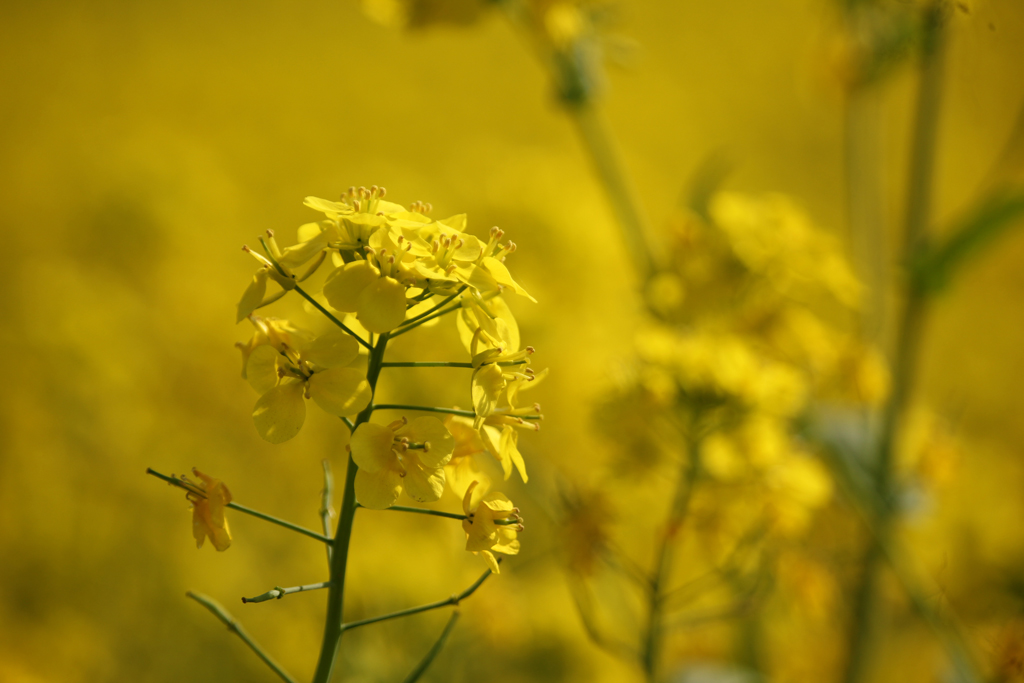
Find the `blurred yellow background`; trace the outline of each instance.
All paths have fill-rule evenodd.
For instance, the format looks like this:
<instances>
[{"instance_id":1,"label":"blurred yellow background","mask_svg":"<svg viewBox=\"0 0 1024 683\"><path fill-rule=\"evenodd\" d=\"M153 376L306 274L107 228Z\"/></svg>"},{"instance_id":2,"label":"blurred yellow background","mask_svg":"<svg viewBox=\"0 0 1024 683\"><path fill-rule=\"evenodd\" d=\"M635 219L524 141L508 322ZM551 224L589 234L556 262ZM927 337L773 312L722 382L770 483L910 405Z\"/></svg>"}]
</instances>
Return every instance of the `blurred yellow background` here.
<instances>
[{"instance_id":1,"label":"blurred yellow background","mask_svg":"<svg viewBox=\"0 0 1024 683\"><path fill-rule=\"evenodd\" d=\"M545 406L544 430L520 439L532 481L503 488L524 512L523 552L463 605L464 618L425 681L639 681L639 670L599 651L586 637L565 582L555 507L562 485L591 483L612 452L592 423L594 406L616 364L629 355L640 312L628 260L604 196L541 67L497 13L469 27L400 31L373 24L354 3L110 2L5 3L0 10L0 231L8 256L0 272L0 335L7 357L0 411L0 680L16 682L273 680L251 653L183 592L197 589L221 601L301 680L310 678L319 644L324 593L243 607L238 598L327 578L322 548L314 542L238 514L230 517L236 542L227 553L194 549L185 497L143 474L147 465L170 474L196 466L228 482L238 502L316 528L323 457L342 475L347 429L313 410L301 435L280 447L262 442L251 425L253 391L241 380L235 343L251 333L233 325L235 305L254 268L239 247L269 227L288 237L311 217L303 196L335 197L350 185L384 184L395 202L431 201L438 217L466 211L474 235L499 224L518 245L513 272L540 302L513 301L524 341L538 348L535 364L553 371L534 397ZM653 224L663 225L700 162L723 149L736 164L729 189L787 192L821 225L843 235L842 95L829 62L839 25L838 8L825 0L714 3L633 2L618 7L622 64L609 73L604 105ZM966 447L953 479L919 528L931 597L943 595L975 625L979 652L991 654L1005 624L1024 615L1008 589L1024 572L1024 430L1019 393L1024 374L1024 237L1011 237L971 266L933 311L922 356L920 392L953 426ZM1024 178L1019 156L993 171L1011 136L1024 95L1024 7L1013 0L976 0L954 12L935 194L937 225L946 224L994 181ZM361 617L445 597L468 586L484 566L464 551L459 524L366 511L357 518L346 610ZM340 681L400 680L439 634L447 615L436 612L355 631L344 639ZM914 76L905 66L882 86L887 216L895 223L901 214ZM468 406L468 384L456 369L388 371L382 390L395 399ZM917 658L938 648L922 625L910 624L883 680L936 680ZM462 359L452 324L394 343L395 359ZM619 508L618 520L648 524L648 510ZM288 299L277 311L302 314L300 305Z\"/></svg>"}]
</instances>

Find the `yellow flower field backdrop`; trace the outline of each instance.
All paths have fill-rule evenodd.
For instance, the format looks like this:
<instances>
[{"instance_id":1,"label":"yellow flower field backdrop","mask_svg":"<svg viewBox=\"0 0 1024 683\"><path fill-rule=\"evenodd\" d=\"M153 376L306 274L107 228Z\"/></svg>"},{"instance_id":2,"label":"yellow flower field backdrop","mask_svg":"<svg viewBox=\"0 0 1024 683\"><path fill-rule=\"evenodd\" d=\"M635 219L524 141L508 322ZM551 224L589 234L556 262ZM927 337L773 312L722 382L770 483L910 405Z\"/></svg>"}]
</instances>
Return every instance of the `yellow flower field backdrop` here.
<instances>
[{"instance_id":1,"label":"yellow flower field backdrop","mask_svg":"<svg viewBox=\"0 0 1024 683\"><path fill-rule=\"evenodd\" d=\"M250 324L234 325L237 304L255 265L240 247L270 228L286 246L299 226L319 217L302 203L307 195L335 199L351 185L384 185L395 202L431 201L436 218L467 212L470 233L484 238L495 224L519 245L508 266L538 303L507 296L537 366L552 372L528 397L544 405L543 429L518 439L531 481L514 476L500 486L526 519L521 551L460 607L462 618L423 681L643 681L641 666L593 644L578 610L582 575L603 611L596 619L618 639L642 633L644 612L637 595L587 564L603 539L647 567L673 493L654 414L661 385L657 373L644 374L642 401L629 393L638 363L659 364L664 338L649 322L626 245L585 152L530 44L493 8L465 24L405 28L379 23L398 5L341 3L9 3L0 10L0 228L9 255L0 271L0 335L7 358L0 404L0 681L275 680L241 642L183 593L200 590L224 604L301 681L312 677L322 630L323 591L245 606L240 597L325 580L324 549L314 541L228 510L234 543L227 552L195 548L188 500L144 472L186 473L194 466L229 485L234 501L318 529L323 458L343 473L349 432L335 417L311 408L299 436L279 446L263 441L251 423L256 394L242 378L236 343L251 336ZM602 41L611 64L599 98L640 199L666 251L679 252L679 280L661 279L650 296L671 324L707 315L720 291L693 286L712 269L701 255L731 249L683 206L693 178L710 158L726 157L734 165L711 212L726 233L748 213L779 211L779 225L831 232L808 267L839 257L848 221L844 180L844 79L850 59L838 1L721 3L623 2L613 7ZM925 484L903 514L899 533L928 606L959 622L986 678L1019 681L1024 640L1024 422L1019 395L1024 372L1024 235L1011 232L965 266L929 311L898 466ZM783 526L766 595L733 615L718 615L722 587L703 593L663 644L661 670L674 680L726 680L725 663L759 666L770 681L841 680L863 526L818 458L806 457L773 488L798 492L771 506ZM941 233L992 187L1024 183L1024 8L1011 0L976 0L949 8L932 224ZM356 520L345 613L353 620L445 598L468 587L487 565L464 550L466 533L457 521L365 509ZM712 557L747 516L735 478L738 442L771 459L782 429L774 412L703 446L715 483L694 495L698 536ZM890 230L890 260L900 241L916 75L910 59L873 84L867 107L878 107L880 213ZM400 681L431 646L448 618L444 609L363 628L345 636L335 681ZM915 613L898 581L884 571L879 591L888 605L868 681L937 681L949 669L941 638ZM468 369L388 368L380 390L388 403L472 406ZM453 319L389 345L394 360L465 360ZM293 296L273 307L273 314L326 327ZM858 354L860 401L887 380ZM832 300L814 315L848 334L851 316ZM730 348L725 329L719 325L709 348ZM440 506L461 513L462 501L448 490ZM488 477L501 483L501 465L491 461ZM826 339L821 358L842 356ZM742 654L755 633L759 652Z\"/></svg>"}]
</instances>

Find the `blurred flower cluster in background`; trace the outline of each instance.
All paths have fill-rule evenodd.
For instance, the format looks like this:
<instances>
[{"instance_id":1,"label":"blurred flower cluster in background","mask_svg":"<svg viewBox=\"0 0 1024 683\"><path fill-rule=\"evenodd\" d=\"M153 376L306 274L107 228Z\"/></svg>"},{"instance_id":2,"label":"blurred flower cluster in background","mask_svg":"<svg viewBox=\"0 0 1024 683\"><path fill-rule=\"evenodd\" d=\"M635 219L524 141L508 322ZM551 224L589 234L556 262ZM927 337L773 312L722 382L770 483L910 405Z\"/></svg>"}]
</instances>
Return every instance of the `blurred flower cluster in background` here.
<instances>
[{"instance_id":1,"label":"blurred flower cluster in background","mask_svg":"<svg viewBox=\"0 0 1024 683\"><path fill-rule=\"evenodd\" d=\"M552 374L527 396L544 404L543 431L515 440L469 417L445 420L454 443L437 509L469 514L473 480L508 497L484 499L498 521L514 501L529 525L495 576L459 606L462 617L423 679L437 681L1024 681L1024 424L1018 398L1024 347L1024 220L1024 8L1011 0L940 2L875 0L699 3L542 0L366 0L360 3L87 3L70 0L0 8L0 229L13 257L0 272L0 333L9 357L0 408L0 681L273 680L273 673L184 592L199 589L229 608L298 680L311 680L322 635L326 590L243 606L239 597L326 580L321 544L230 510L196 510L212 542L196 552L189 498L144 473L203 471L232 500L319 530L323 459L342 477L349 457L349 432L332 413L310 409L289 438L264 440L253 426L254 389L239 374L238 342L251 353L253 328L236 307L254 264L239 248L268 231L317 240L308 225L358 183L384 184L406 206L444 218L463 212L482 246L492 225L515 237L514 282L494 264L493 281L537 299L507 295L507 316ZM484 561L463 551L471 523L363 510L354 524L344 618L361 619L458 594L479 577ZM437 638L448 617L442 609L360 628L345 636L334 681L400 681ZM488 397L468 370L410 367L382 373L378 390L392 404L454 406L486 414ZM475 314L471 308L388 344L389 361L463 360ZM331 296L327 267L303 285L319 300L381 331L394 325ZM263 313L331 329L306 300L287 295ZM275 358L258 392L277 389ZM230 549L220 534L220 513L230 518ZM418 266L445 272L425 251Z\"/></svg>"}]
</instances>

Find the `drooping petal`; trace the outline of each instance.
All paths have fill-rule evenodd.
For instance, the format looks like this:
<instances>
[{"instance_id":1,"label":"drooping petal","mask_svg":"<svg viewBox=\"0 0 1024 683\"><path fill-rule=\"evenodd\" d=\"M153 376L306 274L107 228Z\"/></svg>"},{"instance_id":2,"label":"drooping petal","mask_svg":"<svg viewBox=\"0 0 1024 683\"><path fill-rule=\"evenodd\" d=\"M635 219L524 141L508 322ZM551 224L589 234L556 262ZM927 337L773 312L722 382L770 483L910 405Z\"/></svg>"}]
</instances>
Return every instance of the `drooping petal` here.
<instances>
[{"instance_id":1,"label":"drooping petal","mask_svg":"<svg viewBox=\"0 0 1024 683\"><path fill-rule=\"evenodd\" d=\"M500 574L500 566L495 557L491 552L485 550L478 553L484 559L492 573L496 574Z\"/></svg>"},{"instance_id":2,"label":"drooping petal","mask_svg":"<svg viewBox=\"0 0 1024 683\"><path fill-rule=\"evenodd\" d=\"M478 485L478 481L474 481L470 484L469 484L463 497L462 503L464 514L468 516L471 514L472 510L471 504L473 492Z\"/></svg>"},{"instance_id":3,"label":"drooping petal","mask_svg":"<svg viewBox=\"0 0 1024 683\"><path fill-rule=\"evenodd\" d=\"M236 322L239 322L247 317L260 306L265 296L268 276L268 270L265 268L260 268L255 274L252 281L248 286L238 304Z\"/></svg>"},{"instance_id":4,"label":"drooping petal","mask_svg":"<svg viewBox=\"0 0 1024 683\"><path fill-rule=\"evenodd\" d=\"M324 368L329 368L345 366L352 362L358 355L359 346L353 337L339 330L331 330L313 340L302 353L302 359Z\"/></svg>"},{"instance_id":5,"label":"drooping petal","mask_svg":"<svg viewBox=\"0 0 1024 683\"><path fill-rule=\"evenodd\" d=\"M406 452L406 475L404 479L404 490L412 498L420 502L431 502L439 500L443 492L445 480L444 469L440 467L436 468L427 467L414 455L410 457L411 454L420 452L411 450Z\"/></svg>"},{"instance_id":6,"label":"drooping petal","mask_svg":"<svg viewBox=\"0 0 1024 683\"><path fill-rule=\"evenodd\" d=\"M253 413L253 420L260 436L271 443L281 443L294 437L303 426L306 410L303 396L304 382L293 380L274 387L261 396L256 403Z\"/></svg>"},{"instance_id":7,"label":"drooping petal","mask_svg":"<svg viewBox=\"0 0 1024 683\"><path fill-rule=\"evenodd\" d=\"M524 483L528 482L528 477L526 473L524 461L517 447L518 433L512 426L504 425L502 431L499 445L503 467L505 462L511 462L519 472Z\"/></svg>"},{"instance_id":8,"label":"drooping petal","mask_svg":"<svg viewBox=\"0 0 1024 683\"><path fill-rule=\"evenodd\" d=\"M496 364L489 364L481 367L474 372L471 382L471 394L478 422L492 414L497 405L499 399L506 384L502 371Z\"/></svg>"},{"instance_id":9,"label":"drooping petal","mask_svg":"<svg viewBox=\"0 0 1024 683\"><path fill-rule=\"evenodd\" d=\"M326 280L323 289L323 293L329 304L336 310L346 312L357 312L359 304L359 297L363 290L379 277L378 271L368 262L364 260L348 263L332 272Z\"/></svg>"},{"instance_id":10,"label":"drooping petal","mask_svg":"<svg viewBox=\"0 0 1024 683\"><path fill-rule=\"evenodd\" d=\"M482 260L482 264L496 281L505 286L510 288L517 293L536 303L536 299L532 296L514 280L505 265L500 261L492 257L487 256Z\"/></svg>"},{"instance_id":11,"label":"drooping petal","mask_svg":"<svg viewBox=\"0 0 1024 683\"><path fill-rule=\"evenodd\" d=\"M318 223L314 222L301 225L297 230L297 242L304 243L309 241L323 232L323 227Z\"/></svg>"},{"instance_id":12,"label":"drooping petal","mask_svg":"<svg viewBox=\"0 0 1024 683\"><path fill-rule=\"evenodd\" d=\"M373 473L382 471L386 469L400 469L399 460L392 450L394 439L394 432L386 426L368 422L360 425L351 436L350 447L353 460L360 469Z\"/></svg>"},{"instance_id":13,"label":"drooping petal","mask_svg":"<svg viewBox=\"0 0 1024 683\"><path fill-rule=\"evenodd\" d=\"M512 464L511 460L507 458L503 458L500 446L501 432L496 427L485 424L481 428L479 433L484 444L487 449L496 460L501 464L505 480L509 479L512 469Z\"/></svg>"},{"instance_id":14,"label":"drooping petal","mask_svg":"<svg viewBox=\"0 0 1024 683\"><path fill-rule=\"evenodd\" d=\"M340 416L355 416L367 406L372 397L372 391L362 372L353 368L331 368L314 374L308 379L310 397L326 412Z\"/></svg>"},{"instance_id":15,"label":"drooping petal","mask_svg":"<svg viewBox=\"0 0 1024 683\"><path fill-rule=\"evenodd\" d=\"M357 317L367 330L377 333L383 333L391 331L405 320L406 312L406 288L396 280L390 277L379 277L365 287L358 296Z\"/></svg>"},{"instance_id":16,"label":"drooping petal","mask_svg":"<svg viewBox=\"0 0 1024 683\"><path fill-rule=\"evenodd\" d=\"M287 269L292 269L297 268L309 261L327 246L330 236L328 232L324 231L317 234L307 241L285 248L282 253L278 261L281 266Z\"/></svg>"},{"instance_id":17,"label":"drooping petal","mask_svg":"<svg viewBox=\"0 0 1024 683\"><path fill-rule=\"evenodd\" d=\"M253 349L246 363L244 376L253 388L260 394L264 394L277 385L279 379L277 370L280 353L271 346L264 344Z\"/></svg>"},{"instance_id":18,"label":"drooping petal","mask_svg":"<svg viewBox=\"0 0 1024 683\"><path fill-rule=\"evenodd\" d=\"M403 476L400 470L384 469L377 472L370 472L361 468L356 474L355 481L355 492L357 501L363 506L373 509L386 509L395 504L402 489Z\"/></svg>"}]
</instances>

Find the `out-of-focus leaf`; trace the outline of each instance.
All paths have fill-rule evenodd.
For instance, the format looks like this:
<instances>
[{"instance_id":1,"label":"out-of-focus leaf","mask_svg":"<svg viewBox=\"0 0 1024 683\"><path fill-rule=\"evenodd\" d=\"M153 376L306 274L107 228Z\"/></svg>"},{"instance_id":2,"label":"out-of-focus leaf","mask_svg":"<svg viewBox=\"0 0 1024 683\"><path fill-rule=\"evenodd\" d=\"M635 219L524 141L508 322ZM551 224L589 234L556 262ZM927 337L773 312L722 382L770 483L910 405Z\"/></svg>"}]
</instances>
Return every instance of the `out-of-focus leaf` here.
<instances>
[{"instance_id":1,"label":"out-of-focus leaf","mask_svg":"<svg viewBox=\"0 0 1024 683\"><path fill-rule=\"evenodd\" d=\"M983 200L961 223L948 239L932 248L914 264L913 275L916 286L922 291L935 293L947 286L961 267L974 255L1018 224L1024 213L1024 190L1015 189L1011 191L1000 191Z\"/></svg>"}]
</instances>

